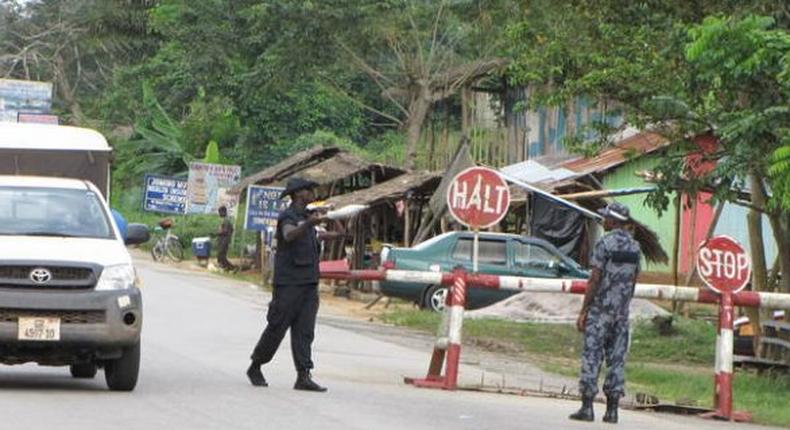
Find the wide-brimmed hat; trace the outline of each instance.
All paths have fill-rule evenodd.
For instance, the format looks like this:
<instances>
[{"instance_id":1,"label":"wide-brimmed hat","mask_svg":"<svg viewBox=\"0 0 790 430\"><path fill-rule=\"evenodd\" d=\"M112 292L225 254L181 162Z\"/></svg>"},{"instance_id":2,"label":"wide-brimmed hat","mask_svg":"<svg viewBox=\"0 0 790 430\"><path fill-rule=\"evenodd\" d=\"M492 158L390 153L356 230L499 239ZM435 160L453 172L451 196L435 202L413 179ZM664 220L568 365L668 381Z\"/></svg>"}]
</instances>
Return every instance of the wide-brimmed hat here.
<instances>
[{"instance_id":1,"label":"wide-brimmed hat","mask_svg":"<svg viewBox=\"0 0 790 430\"><path fill-rule=\"evenodd\" d=\"M316 182L297 177L295 177L288 180L285 190L281 193L280 198L281 199L298 191L305 189L310 189L315 188L319 186Z\"/></svg>"},{"instance_id":2,"label":"wide-brimmed hat","mask_svg":"<svg viewBox=\"0 0 790 430\"><path fill-rule=\"evenodd\" d=\"M630 221L630 212L627 206L617 202L613 202L608 205L604 208L598 210L598 213L605 217L611 218L620 221Z\"/></svg>"}]
</instances>

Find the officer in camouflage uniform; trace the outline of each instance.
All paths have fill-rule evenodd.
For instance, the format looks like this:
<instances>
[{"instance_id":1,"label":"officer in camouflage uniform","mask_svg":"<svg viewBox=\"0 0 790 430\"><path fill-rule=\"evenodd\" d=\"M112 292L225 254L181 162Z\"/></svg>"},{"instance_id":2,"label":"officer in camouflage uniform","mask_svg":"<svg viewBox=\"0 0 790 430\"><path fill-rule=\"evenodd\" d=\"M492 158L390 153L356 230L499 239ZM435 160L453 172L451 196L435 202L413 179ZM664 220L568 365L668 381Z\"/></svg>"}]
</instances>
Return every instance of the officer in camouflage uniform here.
<instances>
[{"instance_id":1,"label":"officer in camouflage uniform","mask_svg":"<svg viewBox=\"0 0 790 430\"><path fill-rule=\"evenodd\" d=\"M619 400L624 394L625 375L624 368L629 339L629 306L633 295L641 257L640 246L625 228L630 220L628 208L620 203L612 203L599 212L604 216L604 228L607 232L595 245L591 263L592 269L582 309L577 321L577 328L584 333L584 347L581 361L580 392L582 396L582 408L569 417L574 420L594 421L592 402L598 391L597 383L602 360L606 358L608 370L603 389L607 397L607 411L602 421L615 424L618 420L617 411Z\"/></svg>"}]
</instances>

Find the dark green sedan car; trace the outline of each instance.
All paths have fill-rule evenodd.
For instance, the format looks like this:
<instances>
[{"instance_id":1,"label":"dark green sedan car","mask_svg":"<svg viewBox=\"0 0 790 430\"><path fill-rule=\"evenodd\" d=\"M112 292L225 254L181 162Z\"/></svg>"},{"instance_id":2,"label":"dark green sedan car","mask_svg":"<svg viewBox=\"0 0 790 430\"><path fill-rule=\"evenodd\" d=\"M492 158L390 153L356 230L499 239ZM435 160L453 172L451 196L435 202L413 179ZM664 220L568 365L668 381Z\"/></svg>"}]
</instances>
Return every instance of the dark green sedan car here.
<instances>
[{"instance_id":1,"label":"dark green sedan car","mask_svg":"<svg viewBox=\"0 0 790 430\"><path fill-rule=\"evenodd\" d=\"M590 274L579 265L548 242L535 238L510 234L488 233L480 233L478 272L487 274L547 278L587 278ZM450 232L435 237L410 248L385 248L381 255L382 264L389 268L404 270L449 272L459 265L471 272L473 268L472 262L473 236L472 232ZM448 289L444 286L409 283L381 282L379 286L384 295L413 301L423 308L439 311L443 310ZM467 300L467 309L475 309L489 305L513 295L517 291L469 288Z\"/></svg>"}]
</instances>

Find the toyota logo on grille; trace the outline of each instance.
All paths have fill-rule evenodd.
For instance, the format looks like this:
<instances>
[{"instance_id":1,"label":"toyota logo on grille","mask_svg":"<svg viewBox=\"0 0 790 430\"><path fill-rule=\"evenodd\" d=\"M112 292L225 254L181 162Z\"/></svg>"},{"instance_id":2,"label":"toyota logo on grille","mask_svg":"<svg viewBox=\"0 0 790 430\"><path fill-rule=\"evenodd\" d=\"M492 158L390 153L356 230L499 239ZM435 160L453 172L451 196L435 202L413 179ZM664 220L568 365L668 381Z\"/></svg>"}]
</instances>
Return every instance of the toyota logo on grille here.
<instances>
[{"instance_id":1,"label":"toyota logo on grille","mask_svg":"<svg viewBox=\"0 0 790 430\"><path fill-rule=\"evenodd\" d=\"M29 277L33 283L41 285L48 283L52 279L52 275L50 271L44 268L34 268L30 273Z\"/></svg>"}]
</instances>

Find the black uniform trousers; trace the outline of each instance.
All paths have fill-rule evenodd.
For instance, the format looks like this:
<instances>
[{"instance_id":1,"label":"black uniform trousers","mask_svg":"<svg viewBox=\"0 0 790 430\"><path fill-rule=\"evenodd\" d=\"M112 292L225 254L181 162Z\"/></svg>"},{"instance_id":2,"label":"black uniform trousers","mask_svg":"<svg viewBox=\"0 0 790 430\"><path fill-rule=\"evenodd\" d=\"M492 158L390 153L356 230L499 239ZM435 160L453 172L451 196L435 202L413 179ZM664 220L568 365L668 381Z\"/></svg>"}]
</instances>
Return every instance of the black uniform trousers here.
<instances>
[{"instance_id":1,"label":"black uniform trousers","mask_svg":"<svg viewBox=\"0 0 790 430\"><path fill-rule=\"evenodd\" d=\"M314 367L311 357L317 313L319 305L318 287L316 283L309 285L275 285L272 300L269 305L267 316L267 325L258 342L250 358L256 363L265 364L271 361L285 335L286 331L290 328L291 340L291 348L295 367L298 372L308 371Z\"/></svg>"},{"instance_id":2,"label":"black uniform trousers","mask_svg":"<svg viewBox=\"0 0 790 430\"><path fill-rule=\"evenodd\" d=\"M230 269L234 269L235 267L227 258L228 251L230 244L230 237L226 236L220 236L217 241L217 246L218 250L217 261L221 268L226 270Z\"/></svg>"}]
</instances>

